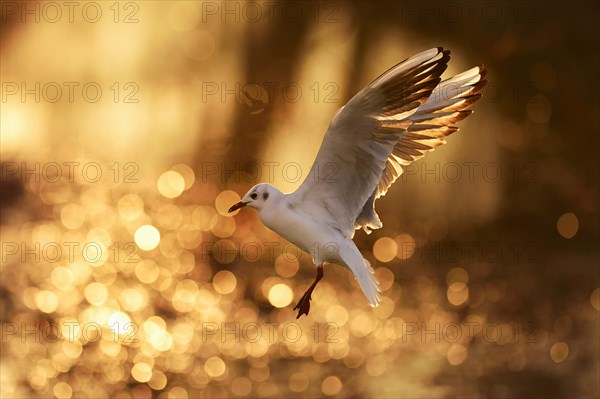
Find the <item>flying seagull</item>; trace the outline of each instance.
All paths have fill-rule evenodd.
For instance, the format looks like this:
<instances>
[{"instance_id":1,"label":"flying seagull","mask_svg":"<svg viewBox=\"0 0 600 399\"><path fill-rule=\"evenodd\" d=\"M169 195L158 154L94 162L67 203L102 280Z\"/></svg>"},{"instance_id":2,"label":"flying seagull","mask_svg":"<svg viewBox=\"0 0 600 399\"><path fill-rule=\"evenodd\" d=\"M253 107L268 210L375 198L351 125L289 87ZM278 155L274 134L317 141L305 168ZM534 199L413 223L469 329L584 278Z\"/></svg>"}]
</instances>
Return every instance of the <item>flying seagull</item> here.
<instances>
[{"instance_id":1,"label":"flying seagull","mask_svg":"<svg viewBox=\"0 0 600 399\"><path fill-rule=\"evenodd\" d=\"M244 197L230 208L229 213L247 206L257 209L261 221L269 228L311 255L317 269L317 276L293 310L299 309L297 317L309 313L311 294L323 276L323 266L325 262L338 264L348 268L357 279L370 305L376 307L381 299L379 284L370 263L364 258L352 240L355 230L362 228L367 234L383 225L374 209L375 201L384 195L397 178L403 173L403 168L445 142L445 138L459 129L452 125L473 113L467 108L480 98L486 71L483 66L475 67L446 80L440 78L450 58L450 52L439 47L428 50L411 57L391 68L364 88L336 113L330 123L310 173L298 189L291 193L283 193L270 184L259 184L250 189ZM323 169L332 165L336 173L322 173Z\"/></svg>"}]
</instances>

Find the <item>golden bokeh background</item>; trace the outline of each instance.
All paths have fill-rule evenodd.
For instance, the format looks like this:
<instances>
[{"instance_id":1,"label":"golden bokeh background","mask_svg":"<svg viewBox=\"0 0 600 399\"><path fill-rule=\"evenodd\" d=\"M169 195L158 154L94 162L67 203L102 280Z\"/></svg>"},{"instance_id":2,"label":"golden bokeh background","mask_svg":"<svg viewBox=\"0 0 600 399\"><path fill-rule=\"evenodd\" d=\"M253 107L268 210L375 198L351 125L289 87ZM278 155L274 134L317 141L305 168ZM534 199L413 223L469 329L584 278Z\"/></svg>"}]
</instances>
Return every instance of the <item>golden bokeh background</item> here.
<instances>
[{"instance_id":1,"label":"golden bokeh background","mask_svg":"<svg viewBox=\"0 0 600 399\"><path fill-rule=\"evenodd\" d=\"M1 1L1 222L0 316L2 327L0 382L2 398L83 398L376 397L402 398L489 397L598 397L600 282L598 272L599 5L593 2L272 2L119 1L77 2ZM380 307L371 309L352 276L339 266L330 265L314 294L310 315L296 320L293 307L316 273L310 258L263 226L253 210L226 213L254 183L269 182L286 191L296 189L306 175L332 115L358 90L396 62L435 45L453 50L446 77L483 62L488 69L488 84L473 114L447 144L410 167L377 206L385 227L368 235L358 231L354 241L375 268L384 293Z\"/></svg>"}]
</instances>

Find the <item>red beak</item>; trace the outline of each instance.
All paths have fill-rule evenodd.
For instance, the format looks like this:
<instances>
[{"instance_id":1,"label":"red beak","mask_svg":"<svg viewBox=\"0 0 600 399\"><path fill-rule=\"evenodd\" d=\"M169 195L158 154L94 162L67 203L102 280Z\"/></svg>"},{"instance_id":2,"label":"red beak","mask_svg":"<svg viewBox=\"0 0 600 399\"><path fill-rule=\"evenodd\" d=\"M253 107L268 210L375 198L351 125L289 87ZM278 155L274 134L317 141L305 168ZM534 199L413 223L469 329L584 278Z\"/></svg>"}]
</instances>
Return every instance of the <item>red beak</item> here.
<instances>
[{"instance_id":1,"label":"red beak","mask_svg":"<svg viewBox=\"0 0 600 399\"><path fill-rule=\"evenodd\" d=\"M246 206L247 204L246 202L240 201L229 208L228 212L231 213L237 210Z\"/></svg>"}]
</instances>

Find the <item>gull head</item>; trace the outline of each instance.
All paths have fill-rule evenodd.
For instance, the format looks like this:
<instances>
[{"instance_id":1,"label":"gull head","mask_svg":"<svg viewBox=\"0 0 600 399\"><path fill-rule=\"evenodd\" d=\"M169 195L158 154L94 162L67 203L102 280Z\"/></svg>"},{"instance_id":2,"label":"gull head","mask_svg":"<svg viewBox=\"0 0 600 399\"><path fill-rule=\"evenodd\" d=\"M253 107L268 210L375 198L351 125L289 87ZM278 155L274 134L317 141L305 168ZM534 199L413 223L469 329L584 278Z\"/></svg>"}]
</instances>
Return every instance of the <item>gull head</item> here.
<instances>
[{"instance_id":1,"label":"gull head","mask_svg":"<svg viewBox=\"0 0 600 399\"><path fill-rule=\"evenodd\" d=\"M231 207L228 212L230 213L247 206L257 209L259 212L269 204L273 203L284 195L280 190L269 184L262 183L256 185L249 190L242 199L242 200Z\"/></svg>"}]
</instances>

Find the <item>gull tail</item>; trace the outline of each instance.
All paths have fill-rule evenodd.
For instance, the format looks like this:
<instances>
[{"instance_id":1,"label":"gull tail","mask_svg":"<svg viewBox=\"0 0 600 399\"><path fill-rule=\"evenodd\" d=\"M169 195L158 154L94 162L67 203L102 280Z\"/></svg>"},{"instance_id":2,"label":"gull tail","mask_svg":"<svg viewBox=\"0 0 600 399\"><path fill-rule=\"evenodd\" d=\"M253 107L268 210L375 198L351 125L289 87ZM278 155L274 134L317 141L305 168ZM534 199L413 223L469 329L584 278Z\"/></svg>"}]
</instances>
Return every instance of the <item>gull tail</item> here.
<instances>
[{"instance_id":1,"label":"gull tail","mask_svg":"<svg viewBox=\"0 0 600 399\"><path fill-rule=\"evenodd\" d=\"M348 267L358 281L362 290L366 297L371 307L377 307L381 299L380 292L381 292L380 285L375 274L374 270L371 266L369 261L363 258L361 253L351 240L349 243L351 243L352 250L343 255L344 265Z\"/></svg>"},{"instance_id":2,"label":"gull tail","mask_svg":"<svg viewBox=\"0 0 600 399\"><path fill-rule=\"evenodd\" d=\"M370 306L374 307L378 306L381 299L380 293L381 291L380 284L376 277L374 269L371 266L369 261L363 258L364 263L364 267L368 273L363 273L367 276L362 276L362 279L359 279L359 282L363 291L369 302Z\"/></svg>"}]
</instances>

